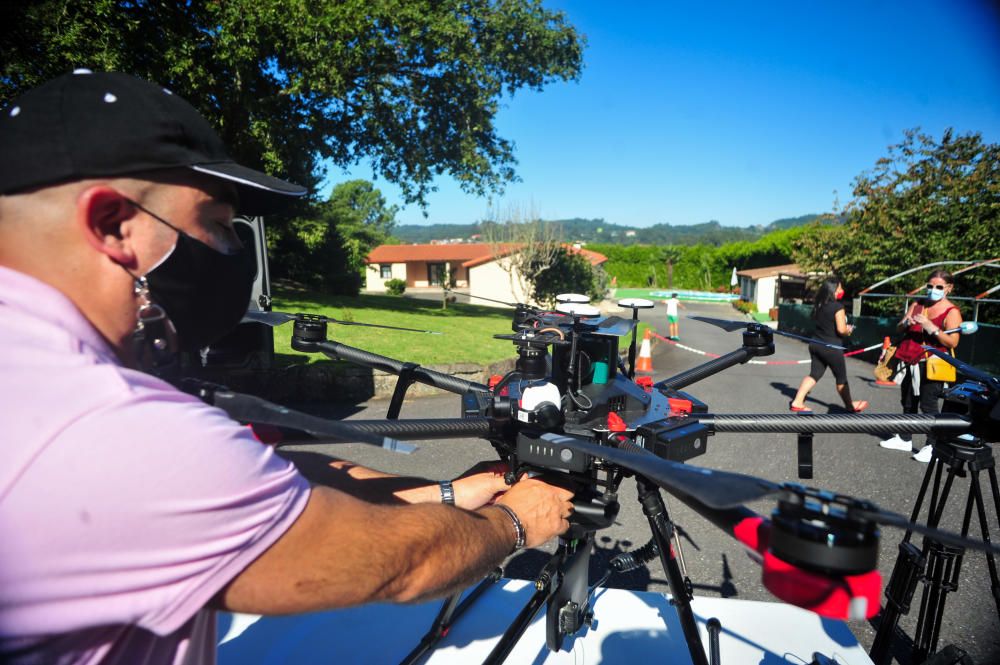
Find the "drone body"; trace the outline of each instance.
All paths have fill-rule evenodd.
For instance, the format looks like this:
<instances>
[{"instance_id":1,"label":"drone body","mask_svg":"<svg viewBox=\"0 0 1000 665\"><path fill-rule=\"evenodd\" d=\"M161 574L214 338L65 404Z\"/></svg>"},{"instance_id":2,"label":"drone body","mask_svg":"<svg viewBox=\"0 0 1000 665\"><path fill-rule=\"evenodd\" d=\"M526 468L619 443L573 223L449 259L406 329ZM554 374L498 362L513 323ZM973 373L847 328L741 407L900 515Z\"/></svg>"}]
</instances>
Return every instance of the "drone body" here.
<instances>
[{"instance_id":1,"label":"drone body","mask_svg":"<svg viewBox=\"0 0 1000 665\"><path fill-rule=\"evenodd\" d=\"M761 557L765 585L783 600L838 619L870 617L878 610L879 575L876 569L880 521L907 528L920 527L867 503L792 484L781 485L760 479L683 464L706 452L708 436L718 431L797 431L759 416L754 424L708 413L708 406L681 389L734 365L775 351L771 331L764 325L743 323L743 345L733 352L658 383L633 379L635 367L626 367L618 342L632 333L631 363L634 358L636 320L600 316L581 303L566 303L553 313L518 304L513 310L512 333L494 336L512 341L518 357L513 371L486 386L329 341L323 318L281 314L284 321L295 320L292 348L350 361L400 375L388 420L345 423L363 433L403 439L478 437L488 439L509 467L512 483L524 472L556 475L572 482L577 489L572 527L535 583L548 608L548 647L559 650L564 638L587 626L590 608L586 574L595 532L610 526L619 513L618 488L624 478L635 477L654 538L644 549L648 559L659 555L678 599L686 634L692 632L693 618L682 616L688 584L675 568L671 525L658 491L664 488ZM792 425L804 429L807 422L828 427L827 431L855 431L860 427L924 427L966 431L997 410L996 387L979 382L966 388L964 417L899 420L880 424L866 416L800 418ZM460 395L462 419L395 421L407 386L417 380ZM769 520L741 507L746 501L777 495L779 505ZM688 636L689 644L700 643L696 630ZM923 528L942 538L948 535Z\"/></svg>"}]
</instances>

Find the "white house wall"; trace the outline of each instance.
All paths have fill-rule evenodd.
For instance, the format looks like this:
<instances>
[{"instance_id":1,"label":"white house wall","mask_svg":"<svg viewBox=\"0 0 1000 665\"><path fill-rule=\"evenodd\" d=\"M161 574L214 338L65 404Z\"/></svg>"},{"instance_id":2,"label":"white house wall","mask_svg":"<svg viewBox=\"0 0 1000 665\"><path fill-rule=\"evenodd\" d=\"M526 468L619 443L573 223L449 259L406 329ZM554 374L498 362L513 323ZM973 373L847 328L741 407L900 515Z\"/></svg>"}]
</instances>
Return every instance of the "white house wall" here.
<instances>
[{"instance_id":1,"label":"white house wall","mask_svg":"<svg viewBox=\"0 0 1000 665\"><path fill-rule=\"evenodd\" d=\"M758 311L763 312L767 312L772 308L776 306L776 294L777 276L758 278L756 286L756 300Z\"/></svg>"},{"instance_id":2,"label":"white house wall","mask_svg":"<svg viewBox=\"0 0 1000 665\"><path fill-rule=\"evenodd\" d=\"M366 290L377 292L386 292L385 282L391 279L400 279L405 281L407 278L406 263L393 263L391 266L391 277L384 279L380 278L382 264L371 264L367 266L366 273Z\"/></svg>"},{"instance_id":3,"label":"white house wall","mask_svg":"<svg viewBox=\"0 0 1000 665\"><path fill-rule=\"evenodd\" d=\"M510 274L506 272L501 264L509 265L509 259L500 259L500 261L492 261L473 267L469 268L469 295L511 302L526 303L529 299L523 291L518 283L512 288ZM475 304L489 306L504 307L504 305L490 303L486 301L476 301Z\"/></svg>"}]
</instances>

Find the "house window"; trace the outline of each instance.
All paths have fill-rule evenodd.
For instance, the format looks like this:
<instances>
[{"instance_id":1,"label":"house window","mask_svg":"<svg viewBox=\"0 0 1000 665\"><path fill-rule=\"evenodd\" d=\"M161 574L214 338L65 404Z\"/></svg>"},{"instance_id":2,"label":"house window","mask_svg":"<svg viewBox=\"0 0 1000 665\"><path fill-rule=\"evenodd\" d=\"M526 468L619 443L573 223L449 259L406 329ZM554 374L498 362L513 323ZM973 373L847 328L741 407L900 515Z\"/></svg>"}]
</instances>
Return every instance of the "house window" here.
<instances>
[{"instance_id":1,"label":"house window","mask_svg":"<svg viewBox=\"0 0 1000 665\"><path fill-rule=\"evenodd\" d=\"M432 286L442 286L444 282L446 269L445 267L445 263L427 263L428 273L428 283Z\"/></svg>"},{"instance_id":2,"label":"house window","mask_svg":"<svg viewBox=\"0 0 1000 665\"><path fill-rule=\"evenodd\" d=\"M392 279L392 273L391 264L380 264L380 279Z\"/></svg>"}]
</instances>

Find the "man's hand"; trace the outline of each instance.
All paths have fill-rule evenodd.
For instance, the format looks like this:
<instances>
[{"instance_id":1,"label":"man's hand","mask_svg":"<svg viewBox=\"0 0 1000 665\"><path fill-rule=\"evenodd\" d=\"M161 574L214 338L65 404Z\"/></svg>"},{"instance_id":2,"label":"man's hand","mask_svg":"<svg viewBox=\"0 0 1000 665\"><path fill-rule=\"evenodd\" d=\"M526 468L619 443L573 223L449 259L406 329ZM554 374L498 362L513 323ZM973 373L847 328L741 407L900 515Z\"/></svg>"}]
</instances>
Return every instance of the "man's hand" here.
<instances>
[{"instance_id":1,"label":"man's hand","mask_svg":"<svg viewBox=\"0 0 1000 665\"><path fill-rule=\"evenodd\" d=\"M501 462L480 462L464 473L452 483L455 495L456 506L468 510L475 510L490 503L511 488L504 481L504 475L508 469L507 465Z\"/></svg>"},{"instance_id":2,"label":"man's hand","mask_svg":"<svg viewBox=\"0 0 1000 665\"><path fill-rule=\"evenodd\" d=\"M513 510L520 520L525 530L525 547L535 547L566 531L570 527L568 519L573 509L571 500L574 494L571 490L546 482L538 478L523 477L497 501Z\"/></svg>"}]
</instances>

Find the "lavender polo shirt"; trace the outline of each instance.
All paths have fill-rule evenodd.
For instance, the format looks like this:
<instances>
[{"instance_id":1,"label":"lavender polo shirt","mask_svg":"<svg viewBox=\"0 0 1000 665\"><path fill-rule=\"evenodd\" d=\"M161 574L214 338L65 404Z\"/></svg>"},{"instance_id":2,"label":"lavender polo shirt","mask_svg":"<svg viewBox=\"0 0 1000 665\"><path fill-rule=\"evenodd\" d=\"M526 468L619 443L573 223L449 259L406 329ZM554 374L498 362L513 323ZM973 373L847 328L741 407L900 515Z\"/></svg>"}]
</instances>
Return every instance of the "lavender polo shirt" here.
<instances>
[{"instance_id":1,"label":"lavender polo shirt","mask_svg":"<svg viewBox=\"0 0 1000 665\"><path fill-rule=\"evenodd\" d=\"M70 301L58 291L30 277L0 266L0 663L212 663L215 657L214 613L202 608L213 596L284 533L302 511L310 494L308 484L297 471L225 414L151 376L121 367L107 344Z\"/></svg>"}]
</instances>

